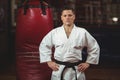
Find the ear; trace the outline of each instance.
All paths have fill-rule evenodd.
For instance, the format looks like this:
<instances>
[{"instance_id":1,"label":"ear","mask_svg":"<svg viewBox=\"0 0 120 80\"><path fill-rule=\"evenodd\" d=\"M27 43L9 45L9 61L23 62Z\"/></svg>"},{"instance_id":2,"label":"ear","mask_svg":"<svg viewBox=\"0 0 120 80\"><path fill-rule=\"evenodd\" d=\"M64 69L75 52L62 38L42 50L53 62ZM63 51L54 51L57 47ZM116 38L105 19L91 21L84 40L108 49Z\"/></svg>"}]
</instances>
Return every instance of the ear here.
<instances>
[{"instance_id":1,"label":"ear","mask_svg":"<svg viewBox=\"0 0 120 80\"><path fill-rule=\"evenodd\" d=\"M62 21L62 16L60 16L61 18Z\"/></svg>"},{"instance_id":2,"label":"ear","mask_svg":"<svg viewBox=\"0 0 120 80\"><path fill-rule=\"evenodd\" d=\"M74 21L76 17L74 14Z\"/></svg>"}]
</instances>

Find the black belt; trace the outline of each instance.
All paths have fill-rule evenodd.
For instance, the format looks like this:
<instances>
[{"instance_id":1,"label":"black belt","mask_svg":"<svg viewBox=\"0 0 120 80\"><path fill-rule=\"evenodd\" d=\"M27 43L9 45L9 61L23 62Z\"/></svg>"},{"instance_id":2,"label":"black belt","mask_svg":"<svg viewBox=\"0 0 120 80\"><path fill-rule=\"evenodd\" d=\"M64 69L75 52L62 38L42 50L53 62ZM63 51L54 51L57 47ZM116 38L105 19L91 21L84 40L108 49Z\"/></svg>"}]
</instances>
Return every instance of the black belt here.
<instances>
[{"instance_id":1,"label":"black belt","mask_svg":"<svg viewBox=\"0 0 120 80\"><path fill-rule=\"evenodd\" d=\"M74 62L76 63L64 62L56 60L54 61L58 64L65 65L65 67L64 67L62 72L61 75L61 80L63 80L63 74L66 68L72 68L75 72L75 76L76 80L77 80L77 73L75 67L76 66L80 64L81 62L82 64L82 61Z\"/></svg>"}]
</instances>

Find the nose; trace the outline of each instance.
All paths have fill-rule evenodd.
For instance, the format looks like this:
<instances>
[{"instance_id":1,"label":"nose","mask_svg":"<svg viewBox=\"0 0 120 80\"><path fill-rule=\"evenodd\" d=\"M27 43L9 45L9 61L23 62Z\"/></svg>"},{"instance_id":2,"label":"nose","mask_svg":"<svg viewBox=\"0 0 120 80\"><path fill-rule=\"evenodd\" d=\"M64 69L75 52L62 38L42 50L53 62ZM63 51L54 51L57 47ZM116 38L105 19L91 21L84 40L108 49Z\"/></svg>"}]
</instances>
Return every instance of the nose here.
<instances>
[{"instance_id":1,"label":"nose","mask_svg":"<svg viewBox=\"0 0 120 80\"><path fill-rule=\"evenodd\" d=\"M69 16L68 14L66 17L67 19L71 17Z\"/></svg>"}]
</instances>

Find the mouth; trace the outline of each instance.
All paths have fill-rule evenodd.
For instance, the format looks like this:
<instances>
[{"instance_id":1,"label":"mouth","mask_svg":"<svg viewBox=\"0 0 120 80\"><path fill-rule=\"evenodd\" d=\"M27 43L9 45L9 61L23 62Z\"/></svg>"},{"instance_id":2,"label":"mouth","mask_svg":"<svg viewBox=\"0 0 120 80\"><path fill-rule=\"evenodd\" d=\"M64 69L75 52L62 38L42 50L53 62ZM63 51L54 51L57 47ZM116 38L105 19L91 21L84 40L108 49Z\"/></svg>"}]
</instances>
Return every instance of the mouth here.
<instances>
[{"instance_id":1,"label":"mouth","mask_svg":"<svg viewBox=\"0 0 120 80\"><path fill-rule=\"evenodd\" d=\"M66 24L70 24L70 22L66 22Z\"/></svg>"}]
</instances>

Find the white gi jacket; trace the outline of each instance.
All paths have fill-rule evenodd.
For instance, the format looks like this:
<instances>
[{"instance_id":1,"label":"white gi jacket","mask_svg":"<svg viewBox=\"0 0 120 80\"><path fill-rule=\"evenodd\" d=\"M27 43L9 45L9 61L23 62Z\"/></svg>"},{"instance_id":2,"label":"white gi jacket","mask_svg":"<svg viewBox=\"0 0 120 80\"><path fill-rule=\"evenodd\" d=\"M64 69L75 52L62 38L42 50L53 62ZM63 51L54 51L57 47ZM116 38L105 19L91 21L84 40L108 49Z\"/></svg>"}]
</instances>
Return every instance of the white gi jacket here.
<instances>
[{"instance_id":1,"label":"white gi jacket","mask_svg":"<svg viewBox=\"0 0 120 80\"><path fill-rule=\"evenodd\" d=\"M74 25L74 26L68 39L63 26L56 28L50 31L43 39L41 43L39 48L40 54L40 63L47 62L47 61L51 61L51 57L53 52L52 51L52 47L56 48L55 49L54 54L54 58L57 60L62 61L75 62L81 60L82 60L82 49L85 47L87 47L87 50L88 54L86 62L92 64L98 64L99 60L99 54L100 50L99 46L97 42L88 32L88 31L83 28L78 27ZM65 72L64 76L64 80L75 80L75 76L74 74L75 72L71 69L73 68L68 68ZM60 80L61 72L63 69L64 65L60 65L60 67L58 71L53 71L52 75L51 80ZM85 80L85 77L83 72L81 72L77 71L77 74L78 80ZM76 67L77 69L77 66Z\"/></svg>"}]
</instances>

